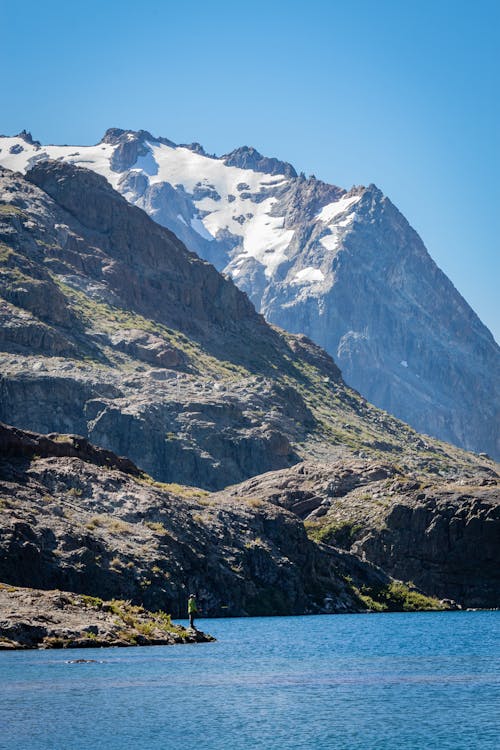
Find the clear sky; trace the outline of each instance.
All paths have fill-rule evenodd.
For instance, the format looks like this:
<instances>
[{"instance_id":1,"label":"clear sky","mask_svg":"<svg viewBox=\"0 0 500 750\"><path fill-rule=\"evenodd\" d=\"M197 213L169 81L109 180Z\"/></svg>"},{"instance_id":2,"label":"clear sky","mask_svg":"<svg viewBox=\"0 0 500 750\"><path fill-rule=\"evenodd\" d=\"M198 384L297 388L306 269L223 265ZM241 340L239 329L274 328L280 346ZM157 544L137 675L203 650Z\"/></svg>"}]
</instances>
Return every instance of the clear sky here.
<instances>
[{"instance_id":1,"label":"clear sky","mask_svg":"<svg viewBox=\"0 0 500 750\"><path fill-rule=\"evenodd\" d=\"M311 0L272 2L137 0L22 0L0 0L0 133L14 134L25 128L44 143L90 144L98 141L109 126L147 130L179 142L200 141L209 152L221 154L245 144L292 162L297 170L346 187L374 182L390 197L421 235L431 255L500 342L500 50L500 0Z\"/></svg>"}]
</instances>

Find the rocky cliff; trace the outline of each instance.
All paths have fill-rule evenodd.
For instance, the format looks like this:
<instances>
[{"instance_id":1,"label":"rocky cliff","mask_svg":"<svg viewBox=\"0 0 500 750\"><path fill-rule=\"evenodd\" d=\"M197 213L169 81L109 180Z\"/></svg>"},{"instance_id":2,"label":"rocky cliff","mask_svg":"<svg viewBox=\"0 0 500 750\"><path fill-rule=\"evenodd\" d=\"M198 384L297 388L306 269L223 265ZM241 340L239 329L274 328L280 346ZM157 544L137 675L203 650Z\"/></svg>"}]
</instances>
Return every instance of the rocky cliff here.
<instances>
[{"instance_id":1,"label":"rocky cliff","mask_svg":"<svg viewBox=\"0 0 500 750\"><path fill-rule=\"evenodd\" d=\"M254 148L242 147L220 158L207 155L199 144L180 146L144 131L135 132L111 128L99 145L88 147L41 146L25 133L18 137L0 139L0 164L24 171L48 157L83 165L100 172L129 201L145 209L159 223L171 229L188 247L232 277L268 320L292 332L303 333L325 348L341 367L345 381L378 406L411 424L416 429L466 448L500 458L500 350L491 335L443 273L434 264L419 237L393 204L374 185L348 190L297 174L291 165L262 155ZM64 351L64 341L50 340L54 351Z\"/></svg>"},{"instance_id":2,"label":"rocky cliff","mask_svg":"<svg viewBox=\"0 0 500 750\"><path fill-rule=\"evenodd\" d=\"M232 495L265 500L286 508L304 520L310 536L318 541L344 549L380 567L392 577L407 582L412 582L428 595L451 599L466 607L498 607L500 602L500 476L496 467L484 467L473 476L458 478L453 482L401 470L397 465L357 459L330 464L302 464L287 470L256 477L231 490Z\"/></svg>"}]
</instances>

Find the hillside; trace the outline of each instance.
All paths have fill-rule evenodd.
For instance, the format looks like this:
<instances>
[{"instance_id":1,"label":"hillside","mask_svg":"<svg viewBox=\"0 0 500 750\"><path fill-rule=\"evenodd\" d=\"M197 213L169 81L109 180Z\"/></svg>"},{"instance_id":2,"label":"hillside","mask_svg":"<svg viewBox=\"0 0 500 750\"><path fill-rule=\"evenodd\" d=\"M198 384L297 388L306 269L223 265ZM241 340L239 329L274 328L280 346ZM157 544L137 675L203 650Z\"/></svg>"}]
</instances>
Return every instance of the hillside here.
<instances>
[{"instance_id":1,"label":"hillside","mask_svg":"<svg viewBox=\"0 0 500 750\"><path fill-rule=\"evenodd\" d=\"M452 482L416 472L407 473L390 463L355 459L330 463L304 463L290 469L269 473L249 480L227 491L233 497L255 498L286 508L303 520L309 536L316 541L345 550L379 567L395 579L412 583L429 596L452 600L464 607L498 607L500 602L500 475L497 468L484 469L474 476ZM369 586L364 593L370 594Z\"/></svg>"}]
</instances>

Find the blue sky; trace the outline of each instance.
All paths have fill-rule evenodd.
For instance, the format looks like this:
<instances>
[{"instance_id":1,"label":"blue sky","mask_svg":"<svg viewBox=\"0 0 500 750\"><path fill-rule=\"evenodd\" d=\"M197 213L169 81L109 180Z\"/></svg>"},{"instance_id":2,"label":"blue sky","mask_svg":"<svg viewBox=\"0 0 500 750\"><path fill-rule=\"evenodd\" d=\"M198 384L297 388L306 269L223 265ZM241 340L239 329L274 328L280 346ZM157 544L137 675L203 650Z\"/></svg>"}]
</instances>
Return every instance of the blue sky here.
<instances>
[{"instance_id":1,"label":"blue sky","mask_svg":"<svg viewBox=\"0 0 500 750\"><path fill-rule=\"evenodd\" d=\"M200 141L208 151L222 154L242 144L253 145L264 153L291 161L298 170L343 186L376 183L402 211L423 238L430 254L500 341L500 187L499 117L500 113L500 3L492 0L401 0L278 2L176 2L153 0L45 2L0 0L2 93L0 101L0 132L11 135L25 128L44 143L90 144L99 140L107 127L142 128L179 142Z\"/></svg>"}]
</instances>

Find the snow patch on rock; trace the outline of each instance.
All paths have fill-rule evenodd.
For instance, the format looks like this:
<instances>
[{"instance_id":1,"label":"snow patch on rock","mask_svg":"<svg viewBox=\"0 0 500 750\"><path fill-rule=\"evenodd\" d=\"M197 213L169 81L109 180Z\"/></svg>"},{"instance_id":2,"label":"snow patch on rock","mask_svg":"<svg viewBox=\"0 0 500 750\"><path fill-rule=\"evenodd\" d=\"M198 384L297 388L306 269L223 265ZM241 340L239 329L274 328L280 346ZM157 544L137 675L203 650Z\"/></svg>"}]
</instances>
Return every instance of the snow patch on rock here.
<instances>
[{"instance_id":1,"label":"snow patch on rock","mask_svg":"<svg viewBox=\"0 0 500 750\"><path fill-rule=\"evenodd\" d=\"M295 273L295 275L292 284L298 284L320 282L324 280L325 277L323 273L320 269L314 268L312 266L308 266Z\"/></svg>"},{"instance_id":2,"label":"snow patch on rock","mask_svg":"<svg viewBox=\"0 0 500 750\"><path fill-rule=\"evenodd\" d=\"M315 217L327 225L337 216L345 212L353 205L359 201L361 196L357 195L358 196L344 197L323 207Z\"/></svg>"}]
</instances>

